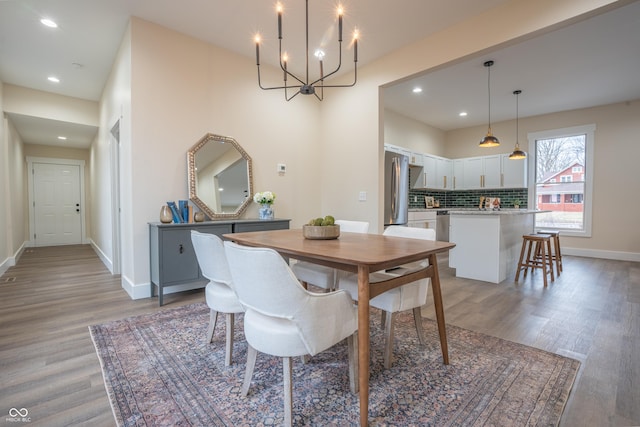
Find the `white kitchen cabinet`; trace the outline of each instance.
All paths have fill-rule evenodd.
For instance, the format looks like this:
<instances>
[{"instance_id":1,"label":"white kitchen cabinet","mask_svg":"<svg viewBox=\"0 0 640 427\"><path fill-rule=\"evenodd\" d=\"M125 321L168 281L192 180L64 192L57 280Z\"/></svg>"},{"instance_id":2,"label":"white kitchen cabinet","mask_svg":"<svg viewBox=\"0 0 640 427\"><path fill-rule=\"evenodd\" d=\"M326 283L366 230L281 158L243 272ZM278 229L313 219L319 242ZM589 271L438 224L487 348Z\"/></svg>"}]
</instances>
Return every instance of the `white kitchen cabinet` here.
<instances>
[{"instance_id":1,"label":"white kitchen cabinet","mask_svg":"<svg viewBox=\"0 0 640 427\"><path fill-rule=\"evenodd\" d=\"M501 158L502 174L502 188L527 188L527 159L513 160L509 159L509 154L502 154Z\"/></svg>"},{"instance_id":2,"label":"white kitchen cabinet","mask_svg":"<svg viewBox=\"0 0 640 427\"><path fill-rule=\"evenodd\" d=\"M436 229L436 224L437 218L436 211L408 211L408 222L406 226L416 228L425 228Z\"/></svg>"},{"instance_id":3,"label":"white kitchen cabinet","mask_svg":"<svg viewBox=\"0 0 640 427\"><path fill-rule=\"evenodd\" d=\"M464 172L464 176L462 189L478 189L482 188L483 162L482 157L473 157L471 158L467 158L461 159L463 162Z\"/></svg>"},{"instance_id":4,"label":"white kitchen cabinet","mask_svg":"<svg viewBox=\"0 0 640 427\"><path fill-rule=\"evenodd\" d=\"M483 156L483 188L490 188L492 189L501 188L501 155L492 155L490 156Z\"/></svg>"},{"instance_id":5,"label":"white kitchen cabinet","mask_svg":"<svg viewBox=\"0 0 640 427\"><path fill-rule=\"evenodd\" d=\"M420 189L452 189L452 160L432 155L423 155L423 165L421 175L414 183L413 188Z\"/></svg>"},{"instance_id":6,"label":"white kitchen cabinet","mask_svg":"<svg viewBox=\"0 0 640 427\"><path fill-rule=\"evenodd\" d=\"M464 170L463 187L457 189L492 189L501 188L501 155L493 155L491 156L485 156L460 159L462 160Z\"/></svg>"},{"instance_id":7,"label":"white kitchen cabinet","mask_svg":"<svg viewBox=\"0 0 640 427\"><path fill-rule=\"evenodd\" d=\"M409 163L410 165L419 166L423 166L423 154L421 153L411 152L410 155L409 159Z\"/></svg>"},{"instance_id":8,"label":"white kitchen cabinet","mask_svg":"<svg viewBox=\"0 0 640 427\"><path fill-rule=\"evenodd\" d=\"M428 155L423 155L423 173L422 188L435 188L437 180L437 160L434 156Z\"/></svg>"},{"instance_id":9,"label":"white kitchen cabinet","mask_svg":"<svg viewBox=\"0 0 640 427\"><path fill-rule=\"evenodd\" d=\"M444 158L437 158L436 167L436 173L437 177L436 182L437 187L436 188L449 190L453 188L453 164L452 160Z\"/></svg>"},{"instance_id":10,"label":"white kitchen cabinet","mask_svg":"<svg viewBox=\"0 0 640 427\"><path fill-rule=\"evenodd\" d=\"M458 190L465 189L464 184L465 186L464 179L464 159L454 159L452 163L453 163L453 179L451 185L451 189Z\"/></svg>"}]
</instances>

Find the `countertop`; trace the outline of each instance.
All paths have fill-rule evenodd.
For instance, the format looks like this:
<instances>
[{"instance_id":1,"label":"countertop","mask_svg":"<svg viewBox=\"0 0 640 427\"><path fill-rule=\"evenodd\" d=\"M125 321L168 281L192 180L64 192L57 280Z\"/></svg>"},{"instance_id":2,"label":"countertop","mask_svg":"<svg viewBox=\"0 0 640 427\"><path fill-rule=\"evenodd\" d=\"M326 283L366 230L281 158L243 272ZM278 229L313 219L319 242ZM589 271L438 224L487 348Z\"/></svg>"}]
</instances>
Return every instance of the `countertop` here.
<instances>
[{"instance_id":1,"label":"countertop","mask_svg":"<svg viewBox=\"0 0 640 427\"><path fill-rule=\"evenodd\" d=\"M549 212L551 212L547 210L520 209L512 209L490 210L468 209L449 209L449 215L514 215L535 214Z\"/></svg>"},{"instance_id":2,"label":"countertop","mask_svg":"<svg viewBox=\"0 0 640 427\"><path fill-rule=\"evenodd\" d=\"M511 215L534 214L549 212L551 211L546 210L520 209L506 208L499 210L480 210L477 208L410 208L409 212L417 212L432 211L436 212L441 211L448 211L449 215Z\"/></svg>"}]
</instances>

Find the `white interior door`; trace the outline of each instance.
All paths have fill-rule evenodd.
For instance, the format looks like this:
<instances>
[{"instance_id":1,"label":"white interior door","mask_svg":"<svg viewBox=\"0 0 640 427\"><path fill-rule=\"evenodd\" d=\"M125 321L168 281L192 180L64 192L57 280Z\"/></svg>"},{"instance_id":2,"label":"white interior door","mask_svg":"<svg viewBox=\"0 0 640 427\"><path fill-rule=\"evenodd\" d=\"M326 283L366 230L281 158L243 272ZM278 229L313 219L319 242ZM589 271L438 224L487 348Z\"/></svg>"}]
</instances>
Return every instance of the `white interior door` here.
<instances>
[{"instance_id":1,"label":"white interior door","mask_svg":"<svg viewBox=\"0 0 640 427\"><path fill-rule=\"evenodd\" d=\"M80 181L80 166L74 165L43 163L33 163L34 238L35 246L47 246L77 244L82 244L82 223Z\"/></svg>"}]
</instances>

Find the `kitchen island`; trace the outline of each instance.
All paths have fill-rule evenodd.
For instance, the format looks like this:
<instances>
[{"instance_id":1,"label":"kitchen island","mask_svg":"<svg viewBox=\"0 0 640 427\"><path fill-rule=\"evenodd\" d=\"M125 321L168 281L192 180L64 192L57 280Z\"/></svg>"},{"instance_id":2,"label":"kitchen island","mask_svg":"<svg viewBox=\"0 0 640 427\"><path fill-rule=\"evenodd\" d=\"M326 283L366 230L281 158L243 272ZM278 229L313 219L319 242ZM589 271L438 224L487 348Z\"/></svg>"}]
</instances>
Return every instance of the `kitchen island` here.
<instances>
[{"instance_id":1,"label":"kitchen island","mask_svg":"<svg viewBox=\"0 0 640 427\"><path fill-rule=\"evenodd\" d=\"M494 283L499 283L506 279L509 272L515 271L519 257L522 243L522 235L534 232L534 215L545 211L521 209L489 210L470 209L466 210L449 209L450 221L450 242L455 243L456 247L450 251L449 260L449 266L456 269L456 276Z\"/></svg>"}]
</instances>

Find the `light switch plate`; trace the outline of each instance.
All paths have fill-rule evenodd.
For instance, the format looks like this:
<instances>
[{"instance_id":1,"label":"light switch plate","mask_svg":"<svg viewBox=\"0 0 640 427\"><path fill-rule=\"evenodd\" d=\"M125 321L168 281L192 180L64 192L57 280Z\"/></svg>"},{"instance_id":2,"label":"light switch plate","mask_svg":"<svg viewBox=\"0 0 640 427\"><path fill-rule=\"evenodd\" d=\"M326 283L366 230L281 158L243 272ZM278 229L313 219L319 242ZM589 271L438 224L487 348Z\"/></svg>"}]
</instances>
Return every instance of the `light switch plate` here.
<instances>
[{"instance_id":1,"label":"light switch plate","mask_svg":"<svg viewBox=\"0 0 640 427\"><path fill-rule=\"evenodd\" d=\"M286 164L280 163L278 164L277 165L277 172L280 173L285 173L286 171Z\"/></svg>"},{"instance_id":2,"label":"light switch plate","mask_svg":"<svg viewBox=\"0 0 640 427\"><path fill-rule=\"evenodd\" d=\"M360 191L359 194L359 201L366 201L367 199L367 192L365 191Z\"/></svg>"}]
</instances>

